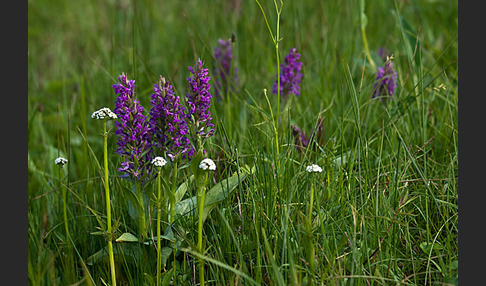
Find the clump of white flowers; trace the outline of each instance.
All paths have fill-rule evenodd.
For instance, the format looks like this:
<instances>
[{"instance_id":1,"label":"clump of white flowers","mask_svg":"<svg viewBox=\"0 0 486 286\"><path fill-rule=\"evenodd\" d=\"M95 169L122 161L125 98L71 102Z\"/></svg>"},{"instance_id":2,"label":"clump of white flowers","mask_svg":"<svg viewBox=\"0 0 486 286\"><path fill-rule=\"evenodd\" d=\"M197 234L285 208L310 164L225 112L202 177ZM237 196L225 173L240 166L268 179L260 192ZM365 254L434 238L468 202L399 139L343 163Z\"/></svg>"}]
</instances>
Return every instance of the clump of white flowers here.
<instances>
[{"instance_id":1,"label":"clump of white flowers","mask_svg":"<svg viewBox=\"0 0 486 286\"><path fill-rule=\"evenodd\" d=\"M104 107L92 113L91 118L98 119L106 119L104 118L112 119L116 119L118 118L117 115L108 108L106 107Z\"/></svg>"},{"instance_id":2,"label":"clump of white flowers","mask_svg":"<svg viewBox=\"0 0 486 286\"><path fill-rule=\"evenodd\" d=\"M67 159L62 157L59 157L55 159L54 162L56 165L60 165L62 168L68 161Z\"/></svg>"},{"instance_id":3,"label":"clump of white flowers","mask_svg":"<svg viewBox=\"0 0 486 286\"><path fill-rule=\"evenodd\" d=\"M162 167L168 162L162 157L158 156L154 158L151 162L154 166L158 167Z\"/></svg>"},{"instance_id":4,"label":"clump of white flowers","mask_svg":"<svg viewBox=\"0 0 486 286\"><path fill-rule=\"evenodd\" d=\"M310 173L316 172L320 173L322 172L322 168L319 166L315 164L311 164L313 165L310 165L306 167L306 171Z\"/></svg>"},{"instance_id":5,"label":"clump of white flowers","mask_svg":"<svg viewBox=\"0 0 486 286\"><path fill-rule=\"evenodd\" d=\"M212 171L216 170L216 166L213 160L212 160L208 158L202 160L199 165L199 168L205 171L207 170L211 170Z\"/></svg>"}]
</instances>

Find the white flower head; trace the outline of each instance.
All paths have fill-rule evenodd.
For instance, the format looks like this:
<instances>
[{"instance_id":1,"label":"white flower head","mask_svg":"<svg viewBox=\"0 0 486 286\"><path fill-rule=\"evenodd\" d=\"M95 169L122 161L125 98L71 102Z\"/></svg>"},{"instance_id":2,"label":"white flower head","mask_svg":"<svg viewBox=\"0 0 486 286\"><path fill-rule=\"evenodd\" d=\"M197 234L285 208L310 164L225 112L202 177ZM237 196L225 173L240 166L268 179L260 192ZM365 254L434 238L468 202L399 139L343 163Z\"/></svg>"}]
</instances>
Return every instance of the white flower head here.
<instances>
[{"instance_id":1,"label":"white flower head","mask_svg":"<svg viewBox=\"0 0 486 286\"><path fill-rule=\"evenodd\" d=\"M311 164L313 165L310 165L306 167L306 171L310 173L316 172L320 173L322 172L322 168L319 166L315 164Z\"/></svg>"},{"instance_id":2,"label":"white flower head","mask_svg":"<svg viewBox=\"0 0 486 286\"><path fill-rule=\"evenodd\" d=\"M212 171L216 170L216 166L213 160L212 160L208 158L202 160L199 165L199 168L205 171L207 170L211 170Z\"/></svg>"},{"instance_id":3,"label":"white flower head","mask_svg":"<svg viewBox=\"0 0 486 286\"><path fill-rule=\"evenodd\" d=\"M56 165L60 165L62 168L68 161L67 159L62 157L59 157L55 159L54 162Z\"/></svg>"},{"instance_id":4,"label":"white flower head","mask_svg":"<svg viewBox=\"0 0 486 286\"><path fill-rule=\"evenodd\" d=\"M154 166L158 167L162 167L168 162L162 157L158 156L154 158L151 162Z\"/></svg>"},{"instance_id":5,"label":"white flower head","mask_svg":"<svg viewBox=\"0 0 486 286\"><path fill-rule=\"evenodd\" d=\"M91 116L92 118L97 119L106 119L104 118L112 119L116 119L118 118L116 114L112 112L109 108L105 107L102 108L94 112L93 113Z\"/></svg>"}]
</instances>

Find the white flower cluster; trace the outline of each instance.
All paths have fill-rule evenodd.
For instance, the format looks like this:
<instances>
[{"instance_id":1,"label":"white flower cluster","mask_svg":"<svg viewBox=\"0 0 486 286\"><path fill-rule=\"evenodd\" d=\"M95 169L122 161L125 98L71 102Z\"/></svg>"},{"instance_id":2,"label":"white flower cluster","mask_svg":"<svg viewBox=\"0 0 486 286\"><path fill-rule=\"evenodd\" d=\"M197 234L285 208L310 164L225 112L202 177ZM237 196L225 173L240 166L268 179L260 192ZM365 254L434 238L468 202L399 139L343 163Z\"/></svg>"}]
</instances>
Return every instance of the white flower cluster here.
<instances>
[{"instance_id":1,"label":"white flower cluster","mask_svg":"<svg viewBox=\"0 0 486 286\"><path fill-rule=\"evenodd\" d=\"M322 168L320 166L313 164L311 165L306 167L306 171L310 173L314 172L318 172L320 173L322 172Z\"/></svg>"},{"instance_id":2,"label":"white flower cluster","mask_svg":"<svg viewBox=\"0 0 486 286\"><path fill-rule=\"evenodd\" d=\"M62 157L59 157L55 159L54 162L57 165L61 165L62 168L68 161L68 160Z\"/></svg>"},{"instance_id":3,"label":"white flower cluster","mask_svg":"<svg viewBox=\"0 0 486 286\"><path fill-rule=\"evenodd\" d=\"M168 162L162 157L158 156L154 158L151 162L154 166L158 167L162 167Z\"/></svg>"},{"instance_id":4,"label":"white flower cluster","mask_svg":"<svg viewBox=\"0 0 486 286\"><path fill-rule=\"evenodd\" d=\"M98 119L106 119L104 118L112 119L116 119L118 118L116 114L112 112L109 108L105 107L104 107L92 113L91 118Z\"/></svg>"},{"instance_id":5,"label":"white flower cluster","mask_svg":"<svg viewBox=\"0 0 486 286\"><path fill-rule=\"evenodd\" d=\"M216 170L216 166L213 160L212 160L208 158L202 160L199 165L199 168L205 171L208 170L212 170L212 171Z\"/></svg>"}]
</instances>

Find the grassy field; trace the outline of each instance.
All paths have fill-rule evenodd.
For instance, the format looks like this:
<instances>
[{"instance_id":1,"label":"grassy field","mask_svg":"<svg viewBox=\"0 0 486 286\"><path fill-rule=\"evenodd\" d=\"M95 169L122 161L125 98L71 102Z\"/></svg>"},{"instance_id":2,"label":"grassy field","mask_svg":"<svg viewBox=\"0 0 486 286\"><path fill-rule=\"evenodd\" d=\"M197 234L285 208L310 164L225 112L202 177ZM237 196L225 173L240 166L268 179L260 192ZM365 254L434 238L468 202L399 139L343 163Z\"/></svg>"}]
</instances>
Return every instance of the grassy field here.
<instances>
[{"instance_id":1,"label":"grassy field","mask_svg":"<svg viewBox=\"0 0 486 286\"><path fill-rule=\"evenodd\" d=\"M256 1L220 0L198 1L115 0L57 1L33 0L28 3L28 273L29 285L113 285L107 243L113 241L116 280L118 285L201 285L199 262L203 260L206 285L458 285L458 1L423 0L367 1ZM157 178L146 183L143 190L147 229L145 241L139 235L139 213L133 209L132 182L119 176L122 157L116 153L115 123L108 120L107 169L104 165L103 122L91 118L91 114L102 107L115 108L116 95L112 87L122 73L135 80L137 97L147 117L154 85L163 75L183 101L188 90L189 67L200 57L212 78L216 76L214 51L220 39L231 39L238 79L233 89L216 99L213 79L209 83L213 96L211 108L215 134L204 143L205 155L216 162L217 170L208 174L206 202L211 203L202 229L204 254L198 250L197 216L188 202L196 199L197 176L187 160L182 162L176 176L167 169L163 179L178 187L175 222L162 221L162 269L157 282L156 204ZM278 68L291 48L296 48L301 55L303 77L299 96L279 97L271 92ZM372 98L377 70L385 64L380 47L391 57L398 76L396 92L387 100ZM322 118L323 133L304 149L297 147L291 128L296 125L309 137ZM108 234L104 171L109 173L112 232ZM313 163L322 167L322 173L309 174L305 168ZM60 156L69 160L62 168L53 163Z\"/></svg>"}]
</instances>

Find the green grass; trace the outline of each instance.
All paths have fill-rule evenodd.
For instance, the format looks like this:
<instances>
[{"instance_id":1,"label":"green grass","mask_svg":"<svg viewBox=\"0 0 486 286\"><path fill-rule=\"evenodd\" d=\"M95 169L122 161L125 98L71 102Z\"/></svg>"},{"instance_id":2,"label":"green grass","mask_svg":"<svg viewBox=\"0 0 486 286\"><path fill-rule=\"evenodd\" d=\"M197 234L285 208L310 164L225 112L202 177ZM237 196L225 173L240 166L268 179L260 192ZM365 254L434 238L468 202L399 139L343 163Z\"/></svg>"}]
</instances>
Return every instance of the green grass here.
<instances>
[{"instance_id":1,"label":"green grass","mask_svg":"<svg viewBox=\"0 0 486 286\"><path fill-rule=\"evenodd\" d=\"M88 258L108 245L105 236L92 234L107 226L102 164L103 148L102 124L90 118L91 113L102 107L114 108L115 96L111 86L122 72L136 80L138 97L147 112L153 85L161 75L171 81L177 94L183 96L187 88L188 67L200 56L212 73L214 48L219 38L237 37L233 47L238 68L239 88L211 106L216 132L206 146L211 158L219 163L209 187L249 166L251 172L209 215L204 225L204 257L196 251L197 227L189 218L175 222L187 233L176 255L178 285L198 285L197 260L205 259L205 279L207 285L305 285L309 278L308 243L306 226L311 180L304 167L314 163L324 167L316 180L311 231L316 255L314 285L458 285L458 80L457 1L367 1L365 11L367 21L366 36L371 56L377 67L383 63L375 52L382 46L392 53L399 80L396 95L388 101L371 100L374 72L367 59L360 26L360 9L358 1L284 1L280 22L280 63L293 46L302 54L304 76L301 95L286 106L270 92L278 68L275 48L259 6L255 1L241 1L241 11L234 7L239 1L129 1L35 1L28 3L28 180L28 276L30 285L102 285L111 283L108 260L89 264ZM155 285L156 250L154 245L114 243L119 285ZM123 232L137 233L137 224L129 214L128 182L116 175L121 159L115 153L117 137L112 135L108 139L112 223L117 239ZM295 149L290 124L296 124L310 134L320 115L324 121L325 138L322 146L300 153ZM62 185L67 191L67 214L71 241L66 239L62 197L57 167L53 162L59 155L70 161L62 169ZM274 34L277 18L274 1L260 1ZM170 280L173 259L170 255L161 279ZM179 184L188 180L192 172L187 167L178 174ZM155 207L152 203L150 228L155 235ZM277 139L271 113L279 117ZM183 200L196 194L190 183ZM147 192L157 192L155 180L147 186ZM267 89L268 103L263 91Z\"/></svg>"}]
</instances>

